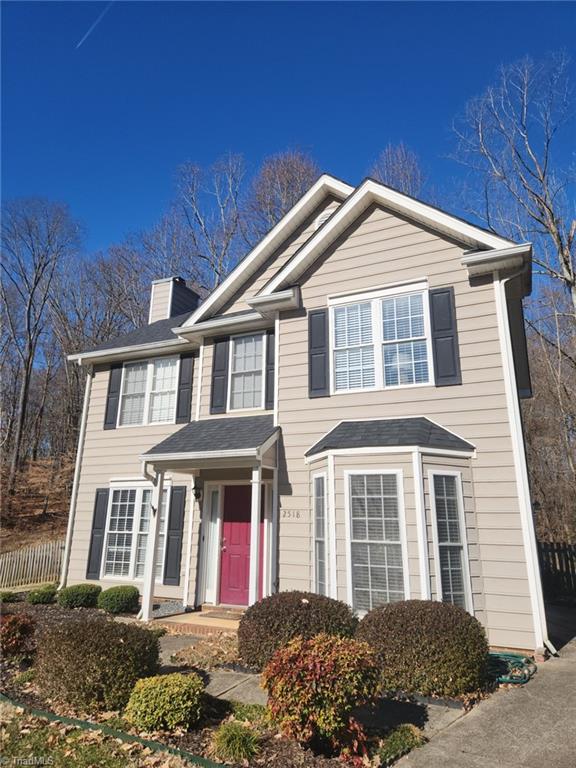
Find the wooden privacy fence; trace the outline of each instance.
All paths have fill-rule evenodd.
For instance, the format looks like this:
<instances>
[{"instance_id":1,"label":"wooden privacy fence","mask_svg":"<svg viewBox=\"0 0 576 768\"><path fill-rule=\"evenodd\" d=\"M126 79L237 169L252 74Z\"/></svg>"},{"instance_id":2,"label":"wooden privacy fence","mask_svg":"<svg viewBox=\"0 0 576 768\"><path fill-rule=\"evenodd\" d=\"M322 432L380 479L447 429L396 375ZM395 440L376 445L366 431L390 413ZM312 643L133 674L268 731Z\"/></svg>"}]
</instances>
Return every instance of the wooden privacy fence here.
<instances>
[{"instance_id":1,"label":"wooden privacy fence","mask_svg":"<svg viewBox=\"0 0 576 768\"><path fill-rule=\"evenodd\" d=\"M576 544L540 542L538 543L543 588L546 599L551 600L570 597L576 598Z\"/></svg>"},{"instance_id":2,"label":"wooden privacy fence","mask_svg":"<svg viewBox=\"0 0 576 768\"><path fill-rule=\"evenodd\" d=\"M0 555L0 588L11 588L22 587L49 582L54 582L59 579L65 543L64 539L43 542L37 545L6 553Z\"/></svg>"}]
</instances>

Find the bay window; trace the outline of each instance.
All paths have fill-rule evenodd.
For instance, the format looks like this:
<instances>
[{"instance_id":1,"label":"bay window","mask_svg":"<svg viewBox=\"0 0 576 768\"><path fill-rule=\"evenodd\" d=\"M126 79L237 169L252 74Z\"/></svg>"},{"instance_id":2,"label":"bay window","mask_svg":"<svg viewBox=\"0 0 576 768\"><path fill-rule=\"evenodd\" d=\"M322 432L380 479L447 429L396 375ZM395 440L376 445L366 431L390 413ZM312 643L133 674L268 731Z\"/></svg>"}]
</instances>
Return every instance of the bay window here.
<instances>
[{"instance_id":1,"label":"bay window","mask_svg":"<svg viewBox=\"0 0 576 768\"><path fill-rule=\"evenodd\" d=\"M167 357L152 360L127 363L123 366L123 372L118 425L123 426L132 426L157 423L170 423L174 421L175 417L178 374L178 357Z\"/></svg>"}]
</instances>

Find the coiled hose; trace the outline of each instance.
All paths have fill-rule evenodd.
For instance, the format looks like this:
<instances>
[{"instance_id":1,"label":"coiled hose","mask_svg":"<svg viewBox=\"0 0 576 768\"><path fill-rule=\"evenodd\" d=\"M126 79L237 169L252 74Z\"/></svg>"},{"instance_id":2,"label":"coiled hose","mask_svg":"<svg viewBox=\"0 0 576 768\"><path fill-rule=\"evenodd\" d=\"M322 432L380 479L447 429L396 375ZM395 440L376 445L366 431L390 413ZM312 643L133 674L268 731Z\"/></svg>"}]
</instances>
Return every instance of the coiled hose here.
<instances>
[{"instance_id":1,"label":"coiled hose","mask_svg":"<svg viewBox=\"0 0 576 768\"><path fill-rule=\"evenodd\" d=\"M488 672L500 684L515 684L522 685L526 684L537 671L537 667L533 660L520 654L508 652L489 652Z\"/></svg>"}]
</instances>

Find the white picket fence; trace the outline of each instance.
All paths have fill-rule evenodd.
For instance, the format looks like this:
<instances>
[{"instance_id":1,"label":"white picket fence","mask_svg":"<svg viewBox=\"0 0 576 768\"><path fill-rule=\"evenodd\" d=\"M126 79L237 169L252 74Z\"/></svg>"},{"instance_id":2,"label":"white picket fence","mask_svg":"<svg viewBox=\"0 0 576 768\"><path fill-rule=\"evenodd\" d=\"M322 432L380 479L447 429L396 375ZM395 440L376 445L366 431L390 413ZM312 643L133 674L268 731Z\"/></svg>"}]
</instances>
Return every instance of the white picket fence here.
<instances>
[{"instance_id":1,"label":"white picket fence","mask_svg":"<svg viewBox=\"0 0 576 768\"><path fill-rule=\"evenodd\" d=\"M59 539L20 549L0 555L0 588L14 588L40 584L50 582L55 582L59 579L65 543L64 539Z\"/></svg>"}]
</instances>

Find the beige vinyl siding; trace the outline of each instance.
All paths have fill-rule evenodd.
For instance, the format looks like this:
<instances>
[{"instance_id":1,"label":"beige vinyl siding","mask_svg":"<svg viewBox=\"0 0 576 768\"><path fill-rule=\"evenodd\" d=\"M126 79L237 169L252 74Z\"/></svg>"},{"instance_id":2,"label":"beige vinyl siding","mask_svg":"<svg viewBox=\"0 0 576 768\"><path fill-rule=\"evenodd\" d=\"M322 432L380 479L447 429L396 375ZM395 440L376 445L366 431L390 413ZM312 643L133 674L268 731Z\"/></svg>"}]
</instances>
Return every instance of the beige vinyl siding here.
<instances>
[{"instance_id":1,"label":"beige vinyl siding","mask_svg":"<svg viewBox=\"0 0 576 768\"><path fill-rule=\"evenodd\" d=\"M169 316L169 308L171 285L171 281L167 280L162 282L153 283L151 289L151 304L149 320L150 323L165 319Z\"/></svg>"},{"instance_id":2,"label":"beige vinyl siding","mask_svg":"<svg viewBox=\"0 0 576 768\"><path fill-rule=\"evenodd\" d=\"M529 597L528 584L522 537L493 287L490 283L472 286L460 261L465 248L415 225L379 207L371 207L304 276L301 287L303 305L307 311L326 306L329 295L379 288L398 281L428 279L430 288L454 285L463 384L450 387L421 386L308 399L307 314L298 310L281 314L278 380L279 394L279 422L282 427L286 469L280 472L280 505L309 516L309 469L302 458L307 450L342 419L355 419L425 415L476 445L478 456L471 462L479 540L486 535L497 537L501 526L509 531L507 539L497 544L484 540L476 545L481 562L474 588L479 590L482 576L486 579L484 600L485 620L491 643L500 644L507 628L520 647L533 648L532 619L527 599L519 602L521 614L507 615L495 608L503 596ZM281 514L280 521L280 547L282 559L307 567L303 553L295 551ZM294 583L293 570L287 572L280 564L279 577L282 590ZM527 623L528 631L518 628Z\"/></svg>"},{"instance_id":3,"label":"beige vinyl siding","mask_svg":"<svg viewBox=\"0 0 576 768\"><path fill-rule=\"evenodd\" d=\"M97 367L93 377L87 419L85 440L81 463L76 511L68 577L68 584L86 581L86 569L95 499L96 488L108 488L111 480L122 480L125 486L130 486L130 480L144 480L140 455L157 443L182 427L181 424L122 427L112 430L103 430L109 375L109 366ZM186 512L184 526L180 587L157 584L155 594L160 597L180 597L182 593L187 552L188 527L191 517L192 475L166 472L166 478L171 478L173 485L186 485ZM197 523L198 515L194 515L195 523L191 562L191 591L193 589L197 551ZM126 582L122 580L105 579L99 582L103 588ZM199 366L195 366L193 388L193 408Z\"/></svg>"},{"instance_id":4,"label":"beige vinyl siding","mask_svg":"<svg viewBox=\"0 0 576 768\"><path fill-rule=\"evenodd\" d=\"M265 263L243 286L238 295L225 305L219 314L225 314L250 309L246 300L256 295L286 263L291 257L309 238L315 231L317 218L326 211L333 212L340 206L341 201L332 196L328 196L284 243L270 257Z\"/></svg>"}]
</instances>

